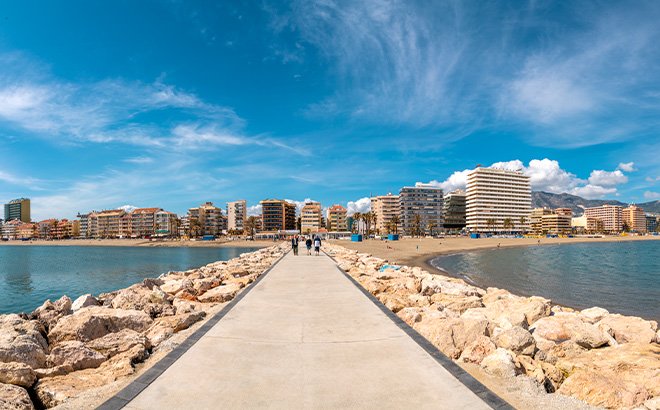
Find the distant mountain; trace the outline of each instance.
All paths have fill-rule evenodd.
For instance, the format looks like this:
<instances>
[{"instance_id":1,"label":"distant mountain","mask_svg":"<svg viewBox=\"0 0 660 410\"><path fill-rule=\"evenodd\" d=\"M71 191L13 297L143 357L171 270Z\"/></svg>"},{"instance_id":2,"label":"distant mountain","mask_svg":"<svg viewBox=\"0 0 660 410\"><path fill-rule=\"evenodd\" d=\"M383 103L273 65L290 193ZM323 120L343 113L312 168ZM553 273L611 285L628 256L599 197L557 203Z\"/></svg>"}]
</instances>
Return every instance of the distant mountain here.
<instances>
[{"instance_id":1,"label":"distant mountain","mask_svg":"<svg viewBox=\"0 0 660 410\"><path fill-rule=\"evenodd\" d=\"M532 208L540 207L557 208L571 208L576 216L583 213L583 208L600 206L605 204L616 205L627 207L629 204L614 200L593 200L585 199L581 197L565 193L560 194L556 194L539 191L534 191L532 194ZM660 213L660 201L657 200L644 203L637 203L645 212Z\"/></svg>"}]
</instances>

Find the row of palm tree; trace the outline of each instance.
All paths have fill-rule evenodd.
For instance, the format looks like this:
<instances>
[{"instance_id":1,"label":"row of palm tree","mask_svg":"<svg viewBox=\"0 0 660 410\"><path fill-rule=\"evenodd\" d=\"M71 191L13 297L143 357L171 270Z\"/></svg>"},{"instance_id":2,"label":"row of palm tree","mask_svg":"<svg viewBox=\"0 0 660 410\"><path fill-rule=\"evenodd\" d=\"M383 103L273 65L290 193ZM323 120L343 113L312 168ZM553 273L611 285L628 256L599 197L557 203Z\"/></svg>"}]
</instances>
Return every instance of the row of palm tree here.
<instances>
[{"instance_id":1,"label":"row of palm tree","mask_svg":"<svg viewBox=\"0 0 660 410\"><path fill-rule=\"evenodd\" d=\"M502 226L506 232L506 230L512 232L515 226L513 220L514 219L509 218L505 218L502 222ZM486 225L488 226L489 230L494 231L497 226L497 222L495 218L490 218L486 220ZM526 222L526 217L522 216L519 220L521 226L525 227L524 226Z\"/></svg>"}]
</instances>

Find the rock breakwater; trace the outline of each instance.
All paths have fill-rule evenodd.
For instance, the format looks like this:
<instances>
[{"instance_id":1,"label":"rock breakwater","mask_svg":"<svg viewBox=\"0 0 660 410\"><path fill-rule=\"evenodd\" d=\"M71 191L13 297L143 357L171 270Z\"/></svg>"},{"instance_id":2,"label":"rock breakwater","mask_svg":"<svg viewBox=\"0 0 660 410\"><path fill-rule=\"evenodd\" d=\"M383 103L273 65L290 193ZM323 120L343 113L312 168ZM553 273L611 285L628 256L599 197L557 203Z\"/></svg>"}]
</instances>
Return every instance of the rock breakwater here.
<instances>
[{"instance_id":1,"label":"rock breakwater","mask_svg":"<svg viewBox=\"0 0 660 410\"><path fill-rule=\"evenodd\" d=\"M458 279L430 273L418 267L390 266L386 260L331 244L325 248L336 260L340 267L402 319L449 357L459 363L474 363L492 376L502 378L529 377L549 393L572 396L594 406L609 408L633 408L657 410L660 403L660 333L656 322L614 314L597 307L578 311L553 304L550 300L539 297L520 297L498 288L481 289Z\"/></svg>"},{"instance_id":2,"label":"rock breakwater","mask_svg":"<svg viewBox=\"0 0 660 410\"><path fill-rule=\"evenodd\" d=\"M136 373L136 365L149 361L151 356L166 345L166 341L175 334L192 326L233 298L272 265L288 248L284 245L275 245L226 261L212 263L200 268L181 272L171 272L124 289L96 296L84 295L74 301L65 296L54 302L48 301L30 314L12 314L0 315L0 408L27 409L54 407L93 389L123 380Z\"/></svg>"}]
</instances>

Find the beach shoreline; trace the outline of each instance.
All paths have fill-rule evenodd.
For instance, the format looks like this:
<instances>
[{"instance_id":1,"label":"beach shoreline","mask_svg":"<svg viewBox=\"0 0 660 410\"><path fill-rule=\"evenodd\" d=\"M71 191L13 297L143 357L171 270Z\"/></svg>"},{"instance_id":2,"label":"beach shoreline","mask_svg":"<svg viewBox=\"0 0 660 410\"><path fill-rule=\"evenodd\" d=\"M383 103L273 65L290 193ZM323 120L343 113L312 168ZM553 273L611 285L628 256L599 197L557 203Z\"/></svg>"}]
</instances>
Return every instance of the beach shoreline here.
<instances>
[{"instance_id":1,"label":"beach shoreline","mask_svg":"<svg viewBox=\"0 0 660 410\"><path fill-rule=\"evenodd\" d=\"M68 239L64 240L38 240L22 241L18 240L8 241L0 241L0 246L88 246L111 247L206 247L210 248L215 247L243 247L247 248L260 247L268 247L276 244L279 242L267 241L249 241L240 239L216 241L170 240L127 239Z\"/></svg>"}]
</instances>

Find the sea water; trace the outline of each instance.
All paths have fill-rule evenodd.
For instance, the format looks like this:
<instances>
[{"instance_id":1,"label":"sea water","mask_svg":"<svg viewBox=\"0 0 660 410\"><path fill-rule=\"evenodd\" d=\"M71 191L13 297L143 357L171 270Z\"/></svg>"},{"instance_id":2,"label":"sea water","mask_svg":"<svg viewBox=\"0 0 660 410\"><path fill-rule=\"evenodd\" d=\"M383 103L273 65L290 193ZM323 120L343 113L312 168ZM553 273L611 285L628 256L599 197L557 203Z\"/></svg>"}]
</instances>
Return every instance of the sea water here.
<instances>
[{"instance_id":1,"label":"sea water","mask_svg":"<svg viewBox=\"0 0 660 410\"><path fill-rule=\"evenodd\" d=\"M457 275L482 287L496 287L506 289L515 294L528 296L535 295L546 297L555 303L582 309L597 306L607 309L612 313L638 316L660 321L660 241L632 241L564 244L503 248L467 252L437 257L430 261L432 265L453 275Z\"/></svg>"},{"instance_id":2,"label":"sea water","mask_svg":"<svg viewBox=\"0 0 660 410\"><path fill-rule=\"evenodd\" d=\"M0 246L0 313L30 312L43 303L47 299L55 300L65 294L73 299L85 293L96 294L120 289L139 282L148 277L155 277L168 271L192 269L220 260L227 260L257 249L242 247L118 247L84 246L33 246Z\"/></svg>"}]
</instances>

